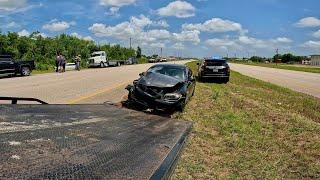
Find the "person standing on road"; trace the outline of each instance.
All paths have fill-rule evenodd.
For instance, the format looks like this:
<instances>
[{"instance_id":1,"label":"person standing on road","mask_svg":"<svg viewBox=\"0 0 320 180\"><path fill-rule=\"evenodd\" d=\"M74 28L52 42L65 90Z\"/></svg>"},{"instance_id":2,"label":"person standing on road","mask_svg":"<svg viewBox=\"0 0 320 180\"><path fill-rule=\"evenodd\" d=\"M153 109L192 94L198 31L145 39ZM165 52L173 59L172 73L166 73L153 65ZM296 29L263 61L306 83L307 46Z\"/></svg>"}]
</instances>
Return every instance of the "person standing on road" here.
<instances>
[{"instance_id":1,"label":"person standing on road","mask_svg":"<svg viewBox=\"0 0 320 180\"><path fill-rule=\"evenodd\" d=\"M56 58L56 72L59 72L59 69L61 57L61 53L58 53L57 57Z\"/></svg>"},{"instance_id":2,"label":"person standing on road","mask_svg":"<svg viewBox=\"0 0 320 180\"><path fill-rule=\"evenodd\" d=\"M67 61L66 60L65 56L62 55L62 64L63 72L65 72L66 66Z\"/></svg>"},{"instance_id":3,"label":"person standing on road","mask_svg":"<svg viewBox=\"0 0 320 180\"><path fill-rule=\"evenodd\" d=\"M76 66L76 70L80 71L81 57L81 55L77 55L75 59Z\"/></svg>"},{"instance_id":4,"label":"person standing on road","mask_svg":"<svg viewBox=\"0 0 320 180\"><path fill-rule=\"evenodd\" d=\"M64 56L62 55L60 55L59 62L59 72L61 73L65 72L65 67L66 61Z\"/></svg>"}]
</instances>

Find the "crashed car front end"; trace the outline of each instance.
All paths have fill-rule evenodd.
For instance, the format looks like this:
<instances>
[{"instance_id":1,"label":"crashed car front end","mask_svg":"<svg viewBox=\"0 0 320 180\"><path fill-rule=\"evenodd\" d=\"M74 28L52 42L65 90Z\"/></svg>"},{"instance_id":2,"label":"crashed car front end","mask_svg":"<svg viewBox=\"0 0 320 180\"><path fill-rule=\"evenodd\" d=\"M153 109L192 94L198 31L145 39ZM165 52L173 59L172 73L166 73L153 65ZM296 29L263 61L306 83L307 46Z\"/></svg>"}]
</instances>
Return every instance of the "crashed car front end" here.
<instances>
[{"instance_id":1,"label":"crashed car front end","mask_svg":"<svg viewBox=\"0 0 320 180\"><path fill-rule=\"evenodd\" d=\"M149 74L145 76L134 82L134 84L129 86L126 88L129 92L129 100L133 101L147 108L156 109L171 109L173 110L184 106L186 95L186 88L185 83L177 80L175 80L170 77L164 75L158 74Z\"/></svg>"}]
</instances>

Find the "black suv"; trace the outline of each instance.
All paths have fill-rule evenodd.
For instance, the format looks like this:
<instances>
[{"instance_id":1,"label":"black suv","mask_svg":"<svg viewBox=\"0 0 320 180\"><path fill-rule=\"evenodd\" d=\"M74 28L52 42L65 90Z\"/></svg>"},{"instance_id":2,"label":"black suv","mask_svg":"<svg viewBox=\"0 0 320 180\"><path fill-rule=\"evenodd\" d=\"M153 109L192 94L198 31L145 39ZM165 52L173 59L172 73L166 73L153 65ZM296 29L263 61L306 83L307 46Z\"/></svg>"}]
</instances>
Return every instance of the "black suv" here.
<instances>
[{"instance_id":1,"label":"black suv","mask_svg":"<svg viewBox=\"0 0 320 180\"><path fill-rule=\"evenodd\" d=\"M35 65L34 61L23 61L13 60L11 56L9 55L0 55L0 74L4 74L13 75L21 74L23 76L29 76L34 68L35 70Z\"/></svg>"},{"instance_id":2,"label":"black suv","mask_svg":"<svg viewBox=\"0 0 320 180\"><path fill-rule=\"evenodd\" d=\"M205 59L199 63L198 64L199 68L198 73L198 78L201 80L210 79L208 78L215 80L221 80L225 83L229 82L230 72L230 68L226 60L222 59Z\"/></svg>"}]
</instances>

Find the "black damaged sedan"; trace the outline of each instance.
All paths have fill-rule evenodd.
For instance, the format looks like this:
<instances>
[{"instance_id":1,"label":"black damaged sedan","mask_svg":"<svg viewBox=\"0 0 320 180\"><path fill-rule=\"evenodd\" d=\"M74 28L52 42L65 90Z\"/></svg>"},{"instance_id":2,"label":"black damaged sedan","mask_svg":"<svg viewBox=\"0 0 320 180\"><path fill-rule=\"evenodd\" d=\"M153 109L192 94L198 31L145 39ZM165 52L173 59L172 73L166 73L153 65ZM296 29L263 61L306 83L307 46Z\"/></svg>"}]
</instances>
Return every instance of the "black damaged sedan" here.
<instances>
[{"instance_id":1,"label":"black damaged sedan","mask_svg":"<svg viewBox=\"0 0 320 180\"><path fill-rule=\"evenodd\" d=\"M164 110L177 110L182 111L189 100L194 94L196 82L192 72L188 67L184 65L168 64L159 64L151 67L145 72L140 74L140 78L134 81L132 86L131 84L126 88L129 92L128 97L128 101L133 102L142 106L149 109Z\"/></svg>"}]
</instances>

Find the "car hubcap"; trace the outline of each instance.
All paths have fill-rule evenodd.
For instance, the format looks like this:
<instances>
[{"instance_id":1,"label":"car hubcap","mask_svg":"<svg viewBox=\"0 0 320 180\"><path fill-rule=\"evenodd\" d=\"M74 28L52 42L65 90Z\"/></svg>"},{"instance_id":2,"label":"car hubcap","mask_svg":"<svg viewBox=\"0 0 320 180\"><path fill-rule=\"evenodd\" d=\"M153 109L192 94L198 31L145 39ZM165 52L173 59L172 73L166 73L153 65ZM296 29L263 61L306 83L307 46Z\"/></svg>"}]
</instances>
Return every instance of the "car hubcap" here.
<instances>
[{"instance_id":1,"label":"car hubcap","mask_svg":"<svg viewBox=\"0 0 320 180\"><path fill-rule=\"evenodd\" d=\"M28 75L29 73L29 69L27 68L23 68L22 73L24 75Z\"/></svg>"}]
</instances>

